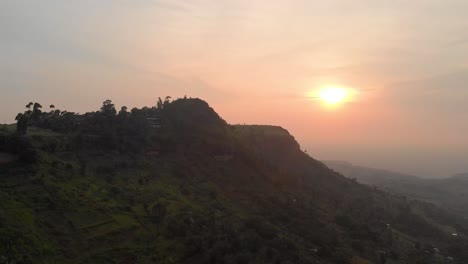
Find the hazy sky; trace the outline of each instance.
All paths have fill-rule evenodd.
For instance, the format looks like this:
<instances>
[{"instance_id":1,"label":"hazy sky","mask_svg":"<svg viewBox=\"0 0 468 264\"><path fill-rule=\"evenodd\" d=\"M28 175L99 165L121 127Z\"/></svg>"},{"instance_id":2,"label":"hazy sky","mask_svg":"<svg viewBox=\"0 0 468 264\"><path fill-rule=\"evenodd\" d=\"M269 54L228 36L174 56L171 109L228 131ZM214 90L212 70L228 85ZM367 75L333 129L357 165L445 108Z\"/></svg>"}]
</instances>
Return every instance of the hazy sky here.
<instances>
[{"instance_id":1,"label":"hazy sky","mask_svg":"<svg viewBox=\"0 0 468 264\"><path fill-rule=\"evenodd\" d=\"M341 159L364 165L392 169L424 176L442 176L468 170L468 0L322 0L283 1L239 0L226 1L122 0L29 0L0 0L0 122L10 122L28 101L38 101L45 105L53 103L59 108L82 112L98 109L102 101L109 98L118 105L137 106L154 105L158 96L170 95L174 97L190 96L206 99L229 123L253 123L281 125L288 129L311 155L320 159ZM356 92L351 101L333 110L324 108L317 100L305 98L308 93L328 84L354 88Z\"/></svg>"}]
</instances>

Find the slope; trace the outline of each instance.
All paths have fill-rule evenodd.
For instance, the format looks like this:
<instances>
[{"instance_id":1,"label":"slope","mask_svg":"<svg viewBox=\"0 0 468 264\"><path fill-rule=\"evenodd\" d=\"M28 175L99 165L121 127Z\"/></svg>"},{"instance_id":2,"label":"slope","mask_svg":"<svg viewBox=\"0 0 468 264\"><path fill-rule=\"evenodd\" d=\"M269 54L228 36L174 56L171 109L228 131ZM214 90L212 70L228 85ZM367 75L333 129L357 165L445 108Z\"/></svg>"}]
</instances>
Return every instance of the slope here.
<instances>
[{"instance_id":1,"label":"slope","mask_svg":"<svg viewBox=\"0 0 468 264\"><path fill-rule=\"evenodd\" d=\"M425 263L431 261L446 262L449 255L459 264L467 261L467 228L462 219L431 205L388 194L357 183L329 169L325 165L302 152L293 137L285 129L268 126L228 126L204 100L183 98L172 102L166 101L158 107L116 111L110 101L106 101L100 111L83 114L42 113L39 118L29 120L28 134L22 135L3 132L0 139L0 152L19 157L15 162L0 165L0 261L7 263L326 263ZM456 238L450 236L454 230L460 235Z\"/></svg>"}]
</instances>

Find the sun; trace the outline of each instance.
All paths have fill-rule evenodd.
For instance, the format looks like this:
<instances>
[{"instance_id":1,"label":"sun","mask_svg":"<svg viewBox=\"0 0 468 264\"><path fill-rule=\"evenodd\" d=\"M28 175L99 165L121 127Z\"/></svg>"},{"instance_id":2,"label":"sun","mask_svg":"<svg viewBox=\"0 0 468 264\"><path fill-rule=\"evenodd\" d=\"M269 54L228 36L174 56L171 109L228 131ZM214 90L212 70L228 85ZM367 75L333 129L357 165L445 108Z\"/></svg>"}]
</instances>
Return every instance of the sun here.
<instances>
[{"instance_id":1,"label":"sun","mask_svg":"<svg viewBox=\"0 0 468 264\"><path fill-rule=\"evenodd\" d=\"M343 88L335 87L326 87L319 92L319 98L324 102L327 104L332 105L336 105L344 101L348 95L348 93L347 89Z\"/></svg>"}]
</instances>

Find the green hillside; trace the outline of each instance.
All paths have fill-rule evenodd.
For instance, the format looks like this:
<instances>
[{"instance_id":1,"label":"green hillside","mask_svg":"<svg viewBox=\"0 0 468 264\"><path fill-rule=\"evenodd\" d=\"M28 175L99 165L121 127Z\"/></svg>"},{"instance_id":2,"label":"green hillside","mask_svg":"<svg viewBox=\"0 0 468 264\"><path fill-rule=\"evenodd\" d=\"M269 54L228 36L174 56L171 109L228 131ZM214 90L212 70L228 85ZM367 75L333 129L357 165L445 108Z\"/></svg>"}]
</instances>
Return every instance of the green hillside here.
<instances>
[{"instance_id":1,"label":"green hillside","mask_svg":"<svg viewBox=\"0 0 468 264\"><path fill-rule=\"evenodd\" d=\"M111 101L106 101L100 110L83 115L59 110L43 111L39 104L31 104L26 112L18 116L18 130L0 129L0 153L3 160L0 165L0 263L354 263L468 263L468 226L465 220L433 205L389 194L361 184L327 168L324 164L303 153L294 138L283 128L271 126L233 126L228 124L205 102L199 99L180 99L172 101L167 98L153 107L117 111Z\"/></svg>"}]
</instances>

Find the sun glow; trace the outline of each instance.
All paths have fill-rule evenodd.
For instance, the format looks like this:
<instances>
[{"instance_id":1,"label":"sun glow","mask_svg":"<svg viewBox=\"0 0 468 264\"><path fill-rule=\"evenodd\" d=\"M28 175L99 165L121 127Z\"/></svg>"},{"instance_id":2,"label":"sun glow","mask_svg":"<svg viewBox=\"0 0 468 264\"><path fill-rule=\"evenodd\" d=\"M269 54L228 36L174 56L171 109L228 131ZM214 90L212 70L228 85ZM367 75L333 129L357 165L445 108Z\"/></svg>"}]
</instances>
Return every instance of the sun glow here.
<instances>
[{"instance_id":1,"label":"sun glow","mask_svg":"<svg viewBox=\"0 0 468 264\"><path fill-rule=\"evenodd\" d=\"M349 93L348 89L336 87L326 87L319 92L319 98L324 102L327 104L332 105L336 105L344 101L347 97Z\"/></svg>"}]
</instances>

